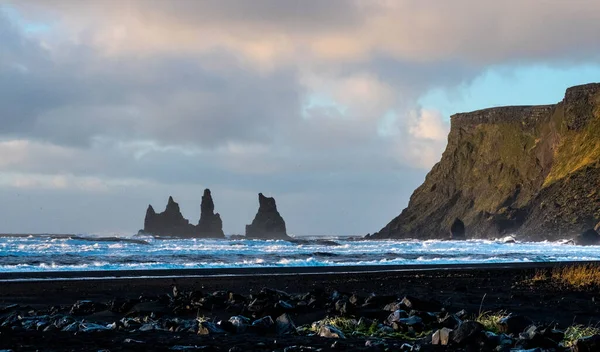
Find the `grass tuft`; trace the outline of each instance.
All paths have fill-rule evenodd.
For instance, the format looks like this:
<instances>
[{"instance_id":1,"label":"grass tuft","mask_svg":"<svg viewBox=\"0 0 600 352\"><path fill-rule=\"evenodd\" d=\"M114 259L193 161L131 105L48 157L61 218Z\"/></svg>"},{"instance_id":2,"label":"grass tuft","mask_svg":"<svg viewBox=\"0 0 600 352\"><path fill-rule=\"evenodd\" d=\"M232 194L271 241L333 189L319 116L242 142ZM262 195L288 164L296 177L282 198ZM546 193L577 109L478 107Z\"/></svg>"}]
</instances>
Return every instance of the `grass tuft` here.
<instances>
[{"instance_id":1,"label":"grass tuft","mask_svg":"<svg viewBox=\"0 0 600 352\"><path fill-rule=\"evenodd\" d=\"M552 272L551 277L551 281L575 288L581 288L595 286L600 286L600 266L595 264L588 264L584 265L576 265L559 268L555 268Z\"/></svg>"},{"instance_id":2,"label":"grass tuft","mask_svg":"<svg viewBox=\"0 0 600 352\"><path fill-rule=\"evenodd\" d=\"M509 314L505 311L499 311L497 312L483 312L478 315L474 320L478 322L484 326L487 331L490 331L495 333L499 333L499 324L500 320L509 316Z\"/></svg>"},{"instance_id":3,"label":"grass tuft","mask_svg":"<svg viewBox=\"0 0 600 352\"><path fill-rule=\"evenodd\" d=\"M595 326L573 325L566 329L564 338L563 343L566 347L572 346L576 340L587 337L595 335L600 334L600 328Z\"/></svg>"}]
</instances>

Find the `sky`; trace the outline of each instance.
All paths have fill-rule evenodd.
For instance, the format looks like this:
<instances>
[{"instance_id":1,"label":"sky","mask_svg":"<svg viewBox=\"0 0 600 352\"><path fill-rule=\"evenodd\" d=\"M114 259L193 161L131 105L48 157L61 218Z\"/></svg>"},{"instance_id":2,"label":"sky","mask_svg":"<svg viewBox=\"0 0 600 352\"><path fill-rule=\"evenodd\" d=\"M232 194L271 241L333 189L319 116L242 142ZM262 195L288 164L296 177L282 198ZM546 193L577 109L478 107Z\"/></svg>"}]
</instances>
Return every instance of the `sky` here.
<instances>
[{"instance_id":1,"label":"sky","mask_svg":"<svg viewBox=\"0 0 600 352\"><path fill-rule=\"evenodd\" d=\"M197 224L203 188L210 188L226 234L241 234L257 212L259 191L275 198L291 235L361 235L378 231L408 204L409 197L444 151L452 114L494 106L557 103L568 86L600 81L600 2L579 0L434 1L424 0L172 0L114 0L92 1L64 0L0 0L0 233L59 233L132 234L142 227L147 204L162 211L170 194L180 203L184 217Z\"/></svg>"}]
</instances>

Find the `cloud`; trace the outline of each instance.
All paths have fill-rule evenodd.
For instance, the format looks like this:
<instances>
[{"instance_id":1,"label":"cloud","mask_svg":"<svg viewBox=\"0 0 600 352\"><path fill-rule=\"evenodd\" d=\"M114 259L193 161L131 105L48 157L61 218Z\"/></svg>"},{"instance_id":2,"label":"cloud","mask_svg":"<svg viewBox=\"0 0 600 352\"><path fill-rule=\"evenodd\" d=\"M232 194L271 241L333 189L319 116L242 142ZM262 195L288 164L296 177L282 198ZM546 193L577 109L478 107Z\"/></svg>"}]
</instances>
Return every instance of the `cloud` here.
<instances>
[{"instance_id":1,"label":"cloud","mask_svg":"<svg viewBox=\"0 0 600 352\"><path fill-rule=\"evenodd\" d=\"M399 211L426 171L438 160L447 140L448 116L442 116L434 106L419 106L419 98L432 89L455 88L493 67L542 63L561 66L597 61L600 49L594 44L600 27L599 6L593 2L528 1L476 2L465 0L445 2L366 0L265 0L181 1L141 0L89 2L60 0L48 1L0 1L0 135L0 170L5 174L0 188L43 195L47 205L53 197L80 199L81 194L94 194L104 200L91 207L97 211L111 200L129 205L118 217L119 227L136 230L138 212L150 201L159 203L170 193L177 193L192 210L203 187L210 187L230 197L223 205L231 231L238 231L252 214L237 215L241 206L254 210L257 191L274 193L295 228L304 233L337 228L344 232L371 232ZM332 211L334 200L345 202L344 211ZM313 212L313 218L301 218L307 207ZM369 209L376 203L383 203L378 211ZM122 195L130 192L136 203Z\"/></svg>"}]
</instances>

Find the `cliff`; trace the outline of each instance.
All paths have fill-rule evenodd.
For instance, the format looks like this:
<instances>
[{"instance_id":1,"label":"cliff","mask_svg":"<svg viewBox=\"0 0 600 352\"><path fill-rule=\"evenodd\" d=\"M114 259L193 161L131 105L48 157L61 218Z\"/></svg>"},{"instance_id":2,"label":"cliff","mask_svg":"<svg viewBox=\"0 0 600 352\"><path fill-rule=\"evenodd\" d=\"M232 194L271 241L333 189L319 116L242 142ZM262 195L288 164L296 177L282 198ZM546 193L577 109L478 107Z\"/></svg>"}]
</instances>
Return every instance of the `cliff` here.
<instances>
[{"instance_id":1,"label":"cliff","mask_svg":"<svg viewBox=\"0 0 600 352\"><path fill-rule=\"evenodd\" d=\"M595 226L600 220L600 88L600 83L567 88L564 99L556 105L534 106L515 106L494 108L452 115L448 143L440 161L430 171L423 184L413 192L406 210L370 238L448 238L450 227L457 218L464 222L467 238L491 238L514 233L521 238L533 240L552 240L571 237Z\"/></svg>"}]
</instances>

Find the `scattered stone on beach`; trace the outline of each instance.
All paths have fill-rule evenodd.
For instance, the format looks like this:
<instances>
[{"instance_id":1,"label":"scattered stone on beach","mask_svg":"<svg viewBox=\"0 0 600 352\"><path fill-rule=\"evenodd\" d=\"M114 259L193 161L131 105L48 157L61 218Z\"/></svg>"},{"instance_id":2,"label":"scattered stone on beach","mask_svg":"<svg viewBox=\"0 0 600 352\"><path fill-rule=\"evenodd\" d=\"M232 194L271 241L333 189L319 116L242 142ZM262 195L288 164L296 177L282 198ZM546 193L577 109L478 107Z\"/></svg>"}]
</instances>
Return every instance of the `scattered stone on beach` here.
<instances>
[{"instance_id":1,"label":"scattered stone on beach","mask_svg":"<svg viewBox=\"0 0 600 352\"><path fill-rule=\"evenodd\" d=\"M575 236L574 243L577 245L585 246L590 245L600 245L600 235L596 230L592 229L588 229L576 237Z\"/></svg>"},{"instance_id":2,"label":"scattered stone on beach","mask_svg":"<svg viewBox=\"0 0 600 352\"><path fill-rule=\"evenodd\" d=\"M499 320L498 324L498 328L500 332L510 334L519 334L525 330L528 327L534 323L530 318L520 315L510 315L512 316L505 317Z\"/></svg>"},{"instance_id":3,"label":"scattered stone on beach","mask_svg":"<svg viewBox=\"0 0 600 352\"><path fill-rule=\"evenodd\" d=\"M450 231L451 239L454 240L460 240L465 239L465 226L463 222L463 221L458 218L456 218L451 226Z\"/></svg>"},{"instance_id":4,"label":"scattered stone on beach","mask_svg":"<svg viewBox=\"0 0 600 352\"><path fill-rule=\"evenodd\" d=\"M448 328L444 328L437 330L432 336L432 344L435 345L448 345L448 344L450 340L450 335L453 330Z\"/></svg>"},{"instance_id":5,"label":"scattered stone on beach","mask_svg":"<svg viewBox=\"0 0 600 352\"><path fill-rule=\"evenodd\" d=\"M576 340L572 347L572 352L595 352L600 351L600 335L595 335L586 337Z\"/></svg>"},{"instance_id":6,"label":"scattered stone on beach","mask_svg":"<svg viewBox=\"0 0 600 352\"><path fill-rule=\"evenodd\" d=\"M88 300L80 300L73 305L70 310L70 314L77 315L88 315L105 310L107 309L107 305L102 303L95 302Z\"/></svg>"},{"instance_id":7,"label":"scattered stone on beach","mask_svg":"<svg viewBox=\"0 0 600 352\"><path fill-rule=\"evenodd\" d=\"M286 313L284 313L276 319L275 323L276 327L276 331L278 335L284 335L296 333L296 327L290 316Z\"/></svg>"},{"instance_id":8,"label":"scattered stone on beach","mask_svg":"<svg viewBox=\"0 0 600 352\"><path fill-rule=\"evenodd\" d=\"M207 321L203 321L199 323L198 335L206 335L223 334L226 332L225 331L218 327L215 323Z\"/></svg>"},{"instance_id":9,"label":"scattered stone on beach","mask_svg":"<svg viewBox=\"0 0 600 352\"><path fill-rule=\"evenodd\" d=\"M345 339L346 338L342 331L337 328L330 325L325 324L319 326L318 334L320 337Z\"/></svg>"},{"instance_id":10,"label":"scattered stone on beach","mask_svg":"<svg viewBox=\"0 0 600 352\"><path fill-rule=\"evenodd\" d=\"M452 341L458 345L462 345L469 344L479 339L481 335L484 330L484 326L478 322L472 321L464 321L456 330L452 331L451 336Z\"/></svg>"},{"instance_id":11,"label":"scattered stone on beach","mask_svg":"<svg viewBox=\"0 0 600 352\"><path fill-rule=\"evenodd\" d=\"M276 205L275 199L271 197L266 197L261 193L259 193L259 209L254 219L250 225L246 225L246 238L263 239L281 239L286 240L291 238L287 234L285 222L278 211Z\"/></svg>"}]
</instances>

